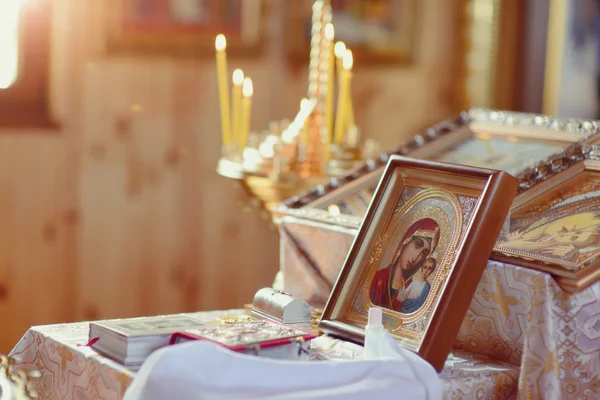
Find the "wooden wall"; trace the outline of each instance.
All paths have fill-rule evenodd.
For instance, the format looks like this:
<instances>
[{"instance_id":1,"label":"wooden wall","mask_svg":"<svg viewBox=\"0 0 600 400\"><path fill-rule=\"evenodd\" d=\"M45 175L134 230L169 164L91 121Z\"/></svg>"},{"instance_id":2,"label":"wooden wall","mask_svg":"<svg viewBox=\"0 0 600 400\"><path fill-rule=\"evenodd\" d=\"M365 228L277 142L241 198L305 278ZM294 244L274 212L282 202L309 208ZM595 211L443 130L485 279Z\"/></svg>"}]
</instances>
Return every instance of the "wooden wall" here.
<instances>
[{"instance_id":1,"label":"wooden wall","mask_svg":"<svg viewBox=\"0 0 600 400\"><path fill-rule=\"evenodd\" d=\"M257 210L246 211L248 200L239 186L214 173L220 144L216 84L212 53L204 60L174 60L166 58L107 57L104 52L103 18L108 2L56 0L53 12L52 75L54 114L62 129L55 131L0 131L0 352L8 352L30 325L90 319L135 316L240 306L250 301L257 288L270 285L278 267L278 238ZM451 2L422 1L416 59L409 67L356 68L354 90L357 120L368 135L379 140L386 147L397 144L412 133L455 112L456 96L453 84L454 15ZM270 0L269 41L266 53L254 59L229 60L253 77L255 90L253 128L266 127L269 120L293 116L306 89L307 69L287 65L283 55L286 2Z\"/></svg>"}]
</instances>

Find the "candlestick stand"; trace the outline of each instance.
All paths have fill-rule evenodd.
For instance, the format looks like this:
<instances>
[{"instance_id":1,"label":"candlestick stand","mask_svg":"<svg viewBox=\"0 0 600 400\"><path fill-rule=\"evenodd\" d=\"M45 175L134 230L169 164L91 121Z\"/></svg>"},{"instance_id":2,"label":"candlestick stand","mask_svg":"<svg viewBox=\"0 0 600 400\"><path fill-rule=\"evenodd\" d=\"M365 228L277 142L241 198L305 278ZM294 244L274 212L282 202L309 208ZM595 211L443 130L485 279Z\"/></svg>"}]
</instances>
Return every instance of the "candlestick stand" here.
<instances>
[{"instance_id":1,"label":"candlestick stand","mask_svg":"<svg viewBox=\"0 0 600 400\"><path fill-rule=\"evenodd\" d=\"M330 0L318 0L313 3L312 12L311 44L308 82L308 97L310 109L301 109L293 122L275 121L270 124L268 131L260 135L252 133L247 147L240 149L225 149L217 167L217 173L228 178L238 180L251 197L256 198L261 207L273 218L272 212L279 203L347 171L363 160L363 152L358 143L358 137L354 137L354 142L334 145L330 144L334 133L329 131L325 115L325 105L327 95L329 69L336 67L330 64L330 56L331 40L325 36L325 26L333 21Z\"/></svg>"}]
</instances>

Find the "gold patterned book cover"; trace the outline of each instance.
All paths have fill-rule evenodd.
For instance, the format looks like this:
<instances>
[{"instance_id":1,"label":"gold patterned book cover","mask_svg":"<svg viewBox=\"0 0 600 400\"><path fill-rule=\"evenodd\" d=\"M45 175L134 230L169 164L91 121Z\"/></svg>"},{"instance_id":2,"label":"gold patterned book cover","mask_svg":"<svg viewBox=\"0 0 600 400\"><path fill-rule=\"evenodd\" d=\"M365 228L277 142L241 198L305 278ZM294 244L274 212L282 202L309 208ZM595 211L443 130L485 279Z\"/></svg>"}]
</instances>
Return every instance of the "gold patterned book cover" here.
<instances>
[{"instance_id":1,"label":"gold patterned book cover","mask_svg":"<svg viewBox=\"0 0 600 400\"><path fill-rule=\"evenodd\" d=\"M309 341L315 338L314 334L294 327L263 320L249 320L230 324L215 326L207 326L189 329L174 333L170 341L172 345L198 340L209 341L236 352L251 354L267 358L286 359L300 359L307 354L306 348Z\"/></svg>"}]
</instances>

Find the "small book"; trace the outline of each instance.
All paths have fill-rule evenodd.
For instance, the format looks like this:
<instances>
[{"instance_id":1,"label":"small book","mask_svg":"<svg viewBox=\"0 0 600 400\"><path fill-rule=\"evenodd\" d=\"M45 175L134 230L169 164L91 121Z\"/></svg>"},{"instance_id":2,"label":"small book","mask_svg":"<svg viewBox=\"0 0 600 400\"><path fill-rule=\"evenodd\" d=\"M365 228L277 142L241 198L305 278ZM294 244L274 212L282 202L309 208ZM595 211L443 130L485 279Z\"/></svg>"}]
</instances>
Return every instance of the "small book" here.
<instances>
[{"instance_id":1,"label":"small book","mask_svg":"<svg viewBox=\"0 0 600 400\"><path fill-rule=\"evenodd\" d=\"M171 335L175 332L187 329L203 327L204 323L188 316L180 315L143 317L136 318L108 320L89 323L89 344L93 349L110 358L133 369L140 366L153 351L168 345Z\"/></svg>"},{"instance_id":2,"label":"small book","mask_svg":"<svg viewBox=\"0 0 600 400\"><path fill-rule=\"evenodd\" d=\"M303 359L308 353L308 342L317 336L309 332L285 325L263 320L250 320L217 326L205 326L197 328L191 328L174 333L169 343L171 345L190 341L199 340L209 341L236 352L255 355L262 357L277 359Z\"/></svg>"}]
</instances>

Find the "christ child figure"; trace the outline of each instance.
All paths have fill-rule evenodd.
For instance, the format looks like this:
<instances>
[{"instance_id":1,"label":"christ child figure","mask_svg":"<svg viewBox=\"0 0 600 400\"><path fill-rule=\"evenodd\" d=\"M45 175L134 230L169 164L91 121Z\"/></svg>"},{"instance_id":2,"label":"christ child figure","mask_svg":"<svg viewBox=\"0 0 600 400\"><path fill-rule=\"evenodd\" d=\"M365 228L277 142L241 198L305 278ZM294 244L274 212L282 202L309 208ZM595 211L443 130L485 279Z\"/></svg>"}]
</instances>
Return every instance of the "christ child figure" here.
<instances>
[{"instance_id":1,"label":"christ child figure","mask_svg":"<svg viewBox=\"0 0 600 400\"><path fill-rule=\"evenodd\" d=\"M419 309L424 303L430 291L431 286L427 279L432 274L436 267L436 260L431 257L425 260L419 272L407 281L402 289L398 291L397 297L398 301L402 303L401 310L402 313L412 313Z\"/></svg>"}]
</instances>

